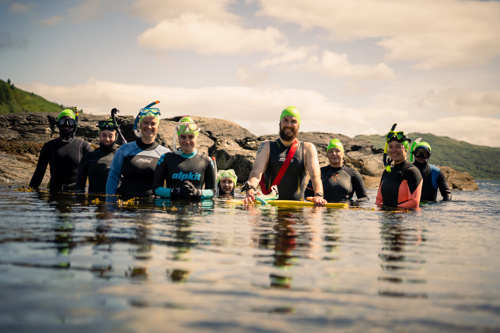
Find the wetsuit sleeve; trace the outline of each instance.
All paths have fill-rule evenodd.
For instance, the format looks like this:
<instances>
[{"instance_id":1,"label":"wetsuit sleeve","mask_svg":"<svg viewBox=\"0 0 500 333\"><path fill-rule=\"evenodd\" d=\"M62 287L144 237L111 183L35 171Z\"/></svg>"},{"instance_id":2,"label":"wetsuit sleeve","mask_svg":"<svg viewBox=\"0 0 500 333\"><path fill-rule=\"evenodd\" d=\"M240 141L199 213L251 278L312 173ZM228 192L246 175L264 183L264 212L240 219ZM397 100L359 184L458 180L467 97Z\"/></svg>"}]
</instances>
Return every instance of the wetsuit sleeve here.
<instances>
[{"instance_id":1,"label":"wetsuit sleeve","mask_svg":"<svg viewBox=\"0 0 500 333\"><path fill-rule=\"evenodd\" d=\"M387 171L384 171L381 177L381 181L380 182L379 187L376 198L376 205L383 205L383 198L381 190L382 188L382 184L385 177L387 173Z\"/></svg>"},{"instance_id":2,"label":"wetsuit sleeve","mask_svg":"<svg viewBox=\"0 0 500 333\"><path fill-rule=\"evenodd\" d=\"M92 152L92 148L90 144L91 143L89 143L85 141L84 142L85 144L82 150L82 155L84 155L90 152Z\"/></svg>"},{"instance_id":3,"label":"wetsuit sleeve","mask_svg":"<svg viewBox=\"0 0 500 333\"><path fill-rule=\"evenodd\" d=\"M215 170L213 162L211 158L207 157L206 158L208 159L208 163L207 168L206 168L204 177L205 181L205 188L202 192L201 199L205 199L212 198L215 194L216 179L215 174Z\"/></svg>"},{"instance_id":4,"label":"wetsuit sleeve","mask_svg":"<svg viewBox=\"0 0 500 333\"><path fill-rule=\"evenodd\" d=\"M76 185L76 191L81 192L85 192L85 190L88 174L88 166L89 168L88 157L90 155L84 155L81 160L78 167L78 173Z\"/></svg>"},{"instance_id":5,"label":"wetsuit sleeve","mask_svg":"<svg viewBox=\"0 0 500 333\"><path fill-rule=\"evenodd\" d=\"M365 201L369 200L365 186L362 178L360 174L356 170L352 170L351 177L351 181L353 188L353 189L356 194L358 201Z\"/></svg>"},{"instance_id":6,"label":"wetsuit sleeve","mask_svg":"<svg viewBox=\"0 0 500 333\"><path fill-rule=\"evenodd\" d=\"M41 150L35 171L30 181L29 186L30 187L36 189L38 188L43 180L49 160L50 155L48 147L49 143L45 143L47 144L44 144Z\"/></svg>"},{"instance_id":7,"label":"wetsuit sleeve","mask_svg":"<svg viewBox=\"0 0 500 333\"><path fill-rule=\"evenodd\" d=\"M450 189L447 183L446 178L441 169L437 180L437 184L444 201L448 201L452 200L452 194Z\"/></svg>"},{"instance_id":8,"label":"wetsuit sleeve","mask_svg":"<svg viewBox=\"0 0 500 333\"><path fill-rule=\"evenodd\" d=\"M114 156L111 165L106 185L106 195L116 195L117 193L118 185L120 180L121 172L125 156L125 149L122 148L126 146L121 146L118 150Z\"/></svg>"},{"instance_id":9,"label":"wetsuit sleeve","mask_svg":"<svg viewBox=\"0 0 500 333\"><path fill-rule=\"evenodd\" d=\"M401 200L397 207L402 208L415 208L419 206L422 191L423 181L421 174L417 167L412 168L408 169L404 172L404 179L399 189L399 194L398 196Z\"/></svg>"},{"instance_id":10,"label":"wetsuit sleeve","mask_svg":"<svg viewBox=\"0 0 500 333\"><path fill-rule=\"evenodd\" d=\"M171 198L171 189L164 187L165 181L165 175L167 167L167 163L166 154L163 154L160 158L156 167L153 180L153 185L152 187L153 193L164 198Z\"/></svg>"}]
</instances>

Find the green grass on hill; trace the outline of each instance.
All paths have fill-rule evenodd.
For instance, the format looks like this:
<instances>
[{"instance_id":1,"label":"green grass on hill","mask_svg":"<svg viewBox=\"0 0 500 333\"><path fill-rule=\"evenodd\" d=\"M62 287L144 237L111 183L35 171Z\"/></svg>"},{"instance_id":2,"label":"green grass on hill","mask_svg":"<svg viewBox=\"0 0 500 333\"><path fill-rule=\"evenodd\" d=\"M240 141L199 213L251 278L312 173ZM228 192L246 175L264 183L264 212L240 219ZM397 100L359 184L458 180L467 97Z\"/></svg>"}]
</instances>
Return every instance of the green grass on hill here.
<instances>
[{"instance_id":1,"label":"green grass on hill","mask_svg":"<svg viewBox=\"0 0 500 333\"><path fill-rule=\"evenodd\" d=\"M451 167L459 171L468 172L475 178L480 179L491 179L500 180L500 172L499 168L500 156L500 148L475 145L453 139L445 136L438 136L427 133L408 133L409 137L413 140L420 138L431 145L432 153L430 161L433 164ZM385 140L384 136L376 135L359 135L354 138L368 140L377 148L384 148L385 144Z\"/></svg>"},{"instance_id":2,"label":"green grass on hill","mask_svg":"<svg viewBox=\"0 0 500 333\"><path fill-rule=\"evenodd\" d=\"M0 79L0 114L11 113L40 112L59 112L65 108L61 105L51 102L33 93L30 93L17 88L9 80L6 82Z\"/></svg>"}]
</instances>

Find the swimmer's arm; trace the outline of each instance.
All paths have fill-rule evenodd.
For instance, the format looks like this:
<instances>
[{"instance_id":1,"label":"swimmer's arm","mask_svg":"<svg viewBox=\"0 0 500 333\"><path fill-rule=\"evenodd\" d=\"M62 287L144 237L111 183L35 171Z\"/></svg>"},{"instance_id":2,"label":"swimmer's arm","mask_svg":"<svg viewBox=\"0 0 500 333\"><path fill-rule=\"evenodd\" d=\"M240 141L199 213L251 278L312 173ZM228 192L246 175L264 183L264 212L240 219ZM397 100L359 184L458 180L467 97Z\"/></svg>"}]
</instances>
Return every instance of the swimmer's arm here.
<instances>
[{"instance_id":1,"label":"swimmer's arm","mask_svg":"<svg viewBox=\"0 0 500 333\"><path fill-rule=\"evenodd\" d=\"M249 176L248 182L252 187L258 188L261 177L267 167L269 159L270 146L269 141L265 141L260 144L258 149L253 168ZM252 189L246 190L246 195L245 202L252 203L255 199L256 191Z\"/></svg>"}]
</instances>

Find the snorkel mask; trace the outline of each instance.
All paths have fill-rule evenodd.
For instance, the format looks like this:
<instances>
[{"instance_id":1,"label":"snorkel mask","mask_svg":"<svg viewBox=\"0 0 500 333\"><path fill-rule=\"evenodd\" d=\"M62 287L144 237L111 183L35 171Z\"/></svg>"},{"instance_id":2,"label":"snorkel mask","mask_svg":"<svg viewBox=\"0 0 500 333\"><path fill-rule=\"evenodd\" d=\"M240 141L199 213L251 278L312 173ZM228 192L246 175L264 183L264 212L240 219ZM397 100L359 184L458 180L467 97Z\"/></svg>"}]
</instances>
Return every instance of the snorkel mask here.
<instances>
[{"instance_id":1,"label":"snorkel mask","mask_svg":"<svg viewBox=\"0 0 500 333\"><path fill-rule=\"evenodd\" d=\"M387 154L390 141L395 140L398 142L403 144L407 151L409 151L409 144L411 141L411 139L405 135L406 134L402 131L394 131L397 125L397 123L395 123L385 137L386 141L384 150L383 159L384 166L387 172L391 172L391 169L390 164L392 161L391 159L387 158Z\"/></svg>"},{"instance_id":2,"label":"snorkel mask","mask_svg":"<svg viewBox=\"0 0 500 333\"><path fill-rule=\"evenodd\" d=\"M194 134L196 137L199 133L200 129L197 123L196 124L190 116L184 116L180 120L175 127L173 136L172 145L172 149L175 153L180 154L182 154L182 151L177 149L176 144L177 137L182 134L191 133L189 134Z\"/></svg>"},{"instance_id":3,"label":"snorkel mask","mask_svg":"<svg viewBox=\"0 0 500 333\"><path fill-rule=\"evenodd\" d=\"M99 121L97 126L99 129L99 133L104 130L112 131L116 131L117 129L117 127L113 119L109 119L104 121Z\"/></svg>"},{"instance_id":4,"label":"snorkel mask","mask_svg":"<svg viewBox=\"0 0 500 333\"><path fill-rule=\"evenodd\" d=\"M237 180L237 176L234 170L233 169L229 169L227 170L219 170L217 174L217 183L220 183L220 180L223 178L230 178L236 187Z\"/></svg>"},{"instance_id":5,"label":"snorkel mask","mask_svg":"<svg viewBox=\"0 0 500 333\"><path fill-rule=\"evenodd\" d=\"M415 158L422 158L429 159L431 155L431 146L426 142L420 142L420 138L419 138L412 144L410 154L410 161L413 162L415 161ZM427 155L428 156L422 156L426 151ZM418 152L416 151L419 150Z\"/></svg>"},{"instance_id":6,"label":"snorkel mask","mask_svg":"<svg viewBox=\"0 0 500 333\"><path fill-rule=\"evenodd\" d=\"M159 109L157 108L151 108L151 105L152 106L159 103L159 101L158 100L149 104L145 107L140 110L135 120L133 127L134 134L139 138L142 136L139 126L142 122L142 118L146 116L151 116L155 117L159 119L159 117L161 114Z\"/></svg>"}]
</instances>

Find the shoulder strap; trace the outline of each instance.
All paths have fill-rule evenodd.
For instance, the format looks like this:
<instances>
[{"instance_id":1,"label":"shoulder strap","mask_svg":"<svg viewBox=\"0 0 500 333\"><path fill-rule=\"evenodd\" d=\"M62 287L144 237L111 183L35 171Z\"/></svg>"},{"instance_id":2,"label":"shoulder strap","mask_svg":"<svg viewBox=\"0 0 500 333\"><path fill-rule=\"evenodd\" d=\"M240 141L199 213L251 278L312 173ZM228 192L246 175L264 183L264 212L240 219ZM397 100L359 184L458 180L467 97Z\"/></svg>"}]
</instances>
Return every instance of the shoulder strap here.
<instances>
[{"instance_id":1,"label":"shoulder strap","mask_svg":"<svg viewBox=\"0 0 500 333\"><path fill-rule=\"evenodd\" d=\"M292 144L284 162L278 174L271 185L270 188L275 185L277 186L279 184L287 169L292 160L298 146L299 141L296 137L292 143ZM264 173L261 178L260 183L261 189L264 195L267 195L269 192L265 185Z\"/></svg>"}]
</instances>

